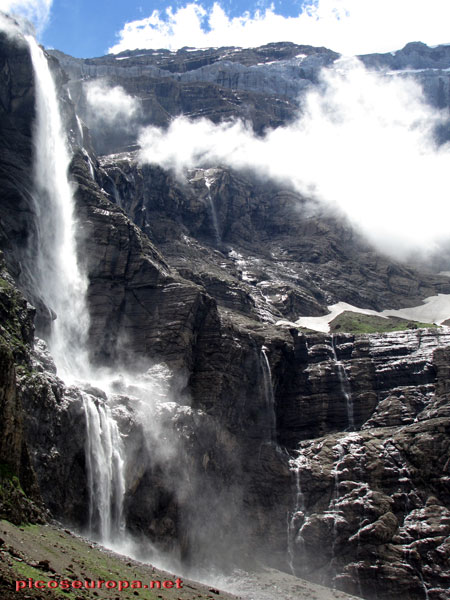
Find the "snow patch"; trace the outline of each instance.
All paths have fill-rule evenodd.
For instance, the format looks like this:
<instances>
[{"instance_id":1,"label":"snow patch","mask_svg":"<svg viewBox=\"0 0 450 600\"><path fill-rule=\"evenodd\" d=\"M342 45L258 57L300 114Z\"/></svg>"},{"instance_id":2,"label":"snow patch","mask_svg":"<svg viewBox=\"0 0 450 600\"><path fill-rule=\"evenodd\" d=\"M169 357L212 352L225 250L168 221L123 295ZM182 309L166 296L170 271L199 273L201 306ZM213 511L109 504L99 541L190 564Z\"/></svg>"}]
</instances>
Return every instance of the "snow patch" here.
<instances>
[{"instance_id":1,"label":"snow patch","mask_svg":"<svg viewBox=\"0 0 450 600\"><path fill-rule=\"evenodd\" d=\"M450 318L450 294L439 294L436 296L432 296L425 299L423 304L415 307L396 309L389 309L379 312L374 310L358 308L347 303L341 302L328 306L330 312L326 315L318 317L300 317L295 323L295 325L316 331L325 333L329 333L330 329L330 322L344 311L348 311L387 318L393 316L421 322L433 323L440 325L446 320ZM277 324L283 324L280 320Z\"/></svg>"}]
</instances>

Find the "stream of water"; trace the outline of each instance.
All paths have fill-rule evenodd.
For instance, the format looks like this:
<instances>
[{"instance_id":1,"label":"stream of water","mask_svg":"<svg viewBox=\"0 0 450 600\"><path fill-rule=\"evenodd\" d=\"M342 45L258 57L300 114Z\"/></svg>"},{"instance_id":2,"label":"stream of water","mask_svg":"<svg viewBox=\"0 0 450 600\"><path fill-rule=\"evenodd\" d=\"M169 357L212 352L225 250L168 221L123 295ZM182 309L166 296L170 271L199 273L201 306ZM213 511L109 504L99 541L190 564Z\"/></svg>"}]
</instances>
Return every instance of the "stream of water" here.
<instances>
[{"instance_id":1,"label":"stream of water","mask_svg":"<svg viewBox=\"0 0 450 600\"><path fill-rule=\"evenodd\" d=\"M45 54L32 36L26 36L30 51L34 71L36 96L36 116L34 128L34 195L38 235L38 251L36 257L36 288L43 301L56 315L47 341L60 377L68 384L88 379L91 374L87 348L87 336L89 321L86 299L87 278L80 268L77 260L76 223L73 187L68 176L70 157L60 111L55 84ZM124 464L124 450L118 426L107 403L96 400L88 394L83 394L83 403L86 419L86 444L85 448L89 499L89 534L106 543L119 535L123 528L123 502L125 489Z\"/></svg>"}]
</instances>

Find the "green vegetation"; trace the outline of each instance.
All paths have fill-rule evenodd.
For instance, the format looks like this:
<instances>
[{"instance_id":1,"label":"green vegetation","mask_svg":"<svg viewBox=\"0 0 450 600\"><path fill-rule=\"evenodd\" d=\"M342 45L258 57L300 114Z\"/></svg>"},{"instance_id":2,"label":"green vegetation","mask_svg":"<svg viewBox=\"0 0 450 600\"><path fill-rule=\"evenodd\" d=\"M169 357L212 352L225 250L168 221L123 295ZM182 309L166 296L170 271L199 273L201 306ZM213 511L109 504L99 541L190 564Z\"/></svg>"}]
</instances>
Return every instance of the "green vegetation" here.
<instances>
[{"instance_id":1,"label":"green vegetation","mask_svg":"<svg viewBox=\"0 0 450 600\"><path fill-rule=\"evenodd\" d=\"M18 363L26 364L29 350L28 345L32 330L32 322L27 304L23 297L13 284L9 282L4 272L0 272L0 344L4 347L4 351L10 351Z\"/></svg>"},{"instance_id":2,"label":"green vegetation","mask_svg":"<svg viewBox=\"0 0 450 600\"><path fill-rule=\"evenodd\" d=\"M7 553L7 559L0 563L0 597L13 600L21 594L14 591L15 581L40 581L47 582L51 580L112 581L141 582L146 586L152 581L176 580L178 575L161 571L149 564L137 563L128 558L103 550L92 543L61 529L47 525L30 525L15 527L3 519L0 523L0 536L4 542L4 548ZM221 593L212 596L208 586L185 581L180 589L139 588L109 589L104 585L94 589L46 589L41 592L24 588L21 593L33 599L51 600L78 599L88 600L96 597L100 600L120 597L120 600L133 600L137 597L143 600L190 600L194 597L199 600L225 599L226 595Z\"/></svg>"},{"instance_id":3,"label":"green vegetation","mask_svg":"<svg viewBox=\"0 0 450 600\"><path fill-rule=\"evenodd\" d=\"M5 350L8 349L13 355L17 365L29 365L29 357L30 345L33 338L34 329L33 324L34 310L21 293L16 287L6 268L2 253L0 250L0 344Z\"/></svg>"},{"instance_id":4,"label":"green vegetation","mask_svg":"<svg viewBox=\"0 0 450 600\"><path fill-rule=\"evenodd\" d=\"M0 463L0 480L5 479L12 480L14 476L14 473L12 468L9 464L1 462Z\"/></svg>"},{"instance_id":5,"label":"green vegetation","mask_svg":"<svg viewBox=\"0 0 450 600\"><path fill-rule=\"evenodd\" d=\"M363 333L379 333L424 328L436 328L436 324L418 322L395 317L391 317L385 318L374 315L366 315L361 313L357 313L349 311L345 311L330 322L330 332Z\"/></svg>"}]
</instances>

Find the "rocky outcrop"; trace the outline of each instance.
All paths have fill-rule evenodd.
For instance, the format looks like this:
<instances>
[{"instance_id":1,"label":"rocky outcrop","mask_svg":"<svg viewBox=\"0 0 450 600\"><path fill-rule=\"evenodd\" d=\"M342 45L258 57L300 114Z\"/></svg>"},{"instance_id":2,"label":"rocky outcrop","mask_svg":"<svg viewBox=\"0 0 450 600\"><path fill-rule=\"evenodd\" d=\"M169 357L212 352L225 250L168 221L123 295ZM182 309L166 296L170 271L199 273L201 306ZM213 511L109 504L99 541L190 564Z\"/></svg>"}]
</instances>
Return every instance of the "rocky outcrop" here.
<instances>
[{"instance_id":1,"label":"rocky outcrop","mask_svg":"<svg viewBox=\"0 0 450 600\"><path fill-rule=\"evenodd\" d=\"M0 32L0 184L2 192L2 200L0 208L0 247L4 252L6 261L11 271L16 278L20 277L30 290L31 274L25 259L27 247L34 234L33 222L32 177L32 159L33 155L32 132L34 113L34 77L28 47L22 38L13 39Z\"/></svg>"},{"instance_id":2,"label":"rocky outcrop","mask_svg":"<svg viewBox=\"0 0 450 600\"><path fill-rule=\"evenodd\" d=\"M226 48L198 50L184 49L174 52L163 50L140 50L91 59L76 59L56 50L50 52L58 59L70 78L70 90L79 114L92 130L96 151L101 154L122 151L136 144L136 134L140 126L152 125L167 126L175 116L184 115L194 119L204 117L216 123L237 118L251 124L257 133L285 124L294 118L299 108L298 98L317 82L321 68L331 64L340 55L327 49L281 42L252 49ZM140 99L141 107L139 118L133 122L133 131L129 131L118 123L111 125L97 122L97 115L89 109L86 94L86 83L96 80L104 82L111 86L120 86L129 94Z\"/></svg>"},{"instance_id":3,"label":"rocky outcrop","mask_svg":"<svg viewBox=\"0 0 450 600\"><path fill-rule=\"evenodd\" d=\"M294 573L369 598L447 598L449 572L446 565L450 523L448 519L448 399L445 383L447 350L435 350L439 345L449 345L448 332L419 331L402 334L299 338L296 345L298 379L292 381L292 391L297 390L297 400L277 407L278 425L285 444L297 447L291 462L293 500L288 531L288 561ZM339 422L337 429L348 433L326 434L335 419ZM276 392L285 402L289 394L285 388ZM313 439L293 443L303 436ZM301 373L303 360L308 366ZM281 382L287 379L283 372Z\"/></svg>"},{"instance_id":4,"label":"rocky outcrop","mask_svg":"<svg viewBox=\"0 0 450 600\"><path fill-rule=\"evenodd\" d=\"M33 319L34 311L15 287L5 268L4 259L0 256L0 430L0 517L16 523L43 521L44 514L36 479L31 463L24 424L24 416L22 400L17 379L28 375L30 367L30 348L33 337Z\"/></svg>"},{"instance_id":5,"label":"rocky outcrop","mask_svg":"<svg viewBox=\"0 0 450 600\"><path fill-rule=\"evenodd\" d=\"M156 166L138 166L131 155L113 156L101 159L100 184L163 253L167 261L187 278L205 287L221 306L260 320L276 321L282 318L295 321L299 316L327 314L327 305L342 301L364 308L382 309L420 304L422 297L450 291L448 278L422 273L378 254L340 216L327 214L288 188L219 168L193 170L184 184Z\"/></svg>"},{"instance_id":6,"label":"rocky outcrop","mask_svg":"<svg viewBox=\"0 0 450 600\"><path fill-rule=\"evenodd\" d=\"M256 133L288 123L296 117L306 94L319 85L321 69L332 65L340 55L328 49L285 43L270 44L252 49L232 48L194 49L184 48L175 52L164 50L137 50L90 59L76 59L56 50L51 51L69 75L71 92L79 113L93 131L96 150L101 154L123 151L135 145L138 127L148 125L167 126L174 116L185 115L191 118L205 117L216 123L237 118L252 124ZM450 57L447 45L431 48L420 42L414 42L395 52L364 55L358 57L368 69L381 72L388 77L401 76L418 81L431 105L440 109L450 107L449 78ZM142 110L131 131L119 123L98 126L95 113L90 115L86 97L86 81L102 81L114 86L119 85L129 94L140 99ZM440 142L448 140L449 124L442 124L437 132Z\"/></svg>"},{"instance_id":7,"label":"rocky outcrop","mask_svg":"<svg viewBox=\"0 0 450 600\"><path fill-rule=\"evenodd\" d=\"M437 380L434 351L437 347L450 345L449 333L430 329L397 333L354 336L341 334L332 337L321 335L295 336L294 351L279 358L279 365L274 364L275 381L279 380L279 393L281 401L279 425L283 444L289 446L302 439L321 436L331 431L358 430L362 428L401 426L412 423L430 402Z\"/></svg>"},{"instance_id":8,"label":"rocky outcrop","mask_svg":"<svg viewBox=\"0 0 450 600\"><path fill-rule=\"evenodd\" d=\"M316 580L334 584L366 598L426 598L447 598L449 575L447 565L449 531L448 486L446 471L448 420L434 419L396 429L379 429L328 437L302 443L297 461L297 483L303 500L295 508L292 518L293 567L297 575L306 574Z\"/></svg>"},{"instance_id":9,"label":"rocky outcrop","mask_svg":"<svg viewBox=\"0 0 450 600\"><path fill-rule=\"evenodd\" d=\"M373 54L363 55L358 58L369 68L396 70L443 69L447 69L450 62L450 48L446 44L430 47L421 42L411 42L405 45L403 49L392 52L381 54Z\"/></svg>"},{"instance_id":10,"label":"rocky outcrop","mask_svg":"<svg viewBox=\"0 0 450 600\"><path fill-rule=\"evenodd\" d=\"M73 161L72 172L78 185L76 194L80 219L82 223L81 233L85 250L82 259L89 274L88 300L90 315L90 345L95 363L112 365L122 361L124 365L133 364L136 360L144 363L157 357L167 362L181 373L190 371L192 363L192 348L199 329L210 314L215 312L215 304L200 287L185 280L170 268L160 253L143 232L131 222L121 209L107 198L92 179L83 156L79 153Z\"/></svg>"}]
</instances>

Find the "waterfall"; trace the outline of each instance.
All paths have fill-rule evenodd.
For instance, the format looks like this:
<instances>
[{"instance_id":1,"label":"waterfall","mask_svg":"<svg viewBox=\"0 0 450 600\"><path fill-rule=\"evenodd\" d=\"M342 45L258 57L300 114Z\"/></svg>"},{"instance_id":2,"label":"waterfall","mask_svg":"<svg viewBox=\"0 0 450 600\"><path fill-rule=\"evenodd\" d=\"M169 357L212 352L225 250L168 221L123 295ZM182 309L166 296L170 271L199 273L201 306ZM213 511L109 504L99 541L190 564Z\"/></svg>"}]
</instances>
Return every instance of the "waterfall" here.
<instances>
[{"instance_id":1,"label":"waterfall","mask_svg":"<svg viewBox=\"0 0 450 600\"><path fill-rule=\"evenodd\" d=\"M261 366L263 377L265 400L269 432L271 442L276 442L276 424L275 401L271 371L270 364L267 355L267 348L262 345L261 352Z\"/></svg>"},{"instance_id":2,"label":"waterfall","mask_svg":"<svg viewBox=\"0 0 450 600\"><path fill-rule=\"evenodd\" d=\"M332 335L332 344L331 346L333 354L334 361L336 365L338 374L341 392L345 399L347 412L348 427L347 430L350 431L354 431L355 427L354 420L354 410L350 384L349 380L342 362L337 359L337 355L335 345L335 339Z\"/></svg>"},{"instance_id":3,"label":"waterfall","mask_svg":"<svg viewBox=\"0 0 450 600\"><path fill-rule=\"evenodd\" d=\"M123 511L123 501L125 489L123 451L123 445L118 426L112 417L110 409L107 405L95 404L94 400L87 394L83 394L83 403L86 417L87 429L87 441L86 450L89 502L89 534L94 537L99 537L100 541L108 543L118 538L124 532Z\"/></svg>"},{"instance_id":4,"label":"waterfall","mask_svg":"<svg viewBox=\"0 0 450 600\"><path fill-rule=\"evenodd\" d=\"M301 480L300 475L302 467L305 466L305 458L301 455L295 460L291 460L289 463L290 467L294 474L295 483L294 506L292 513L288 514L287 526L288 554L288 564L292 574L296 576L294 563L295 553L295 541L303 541L300 533L298 540L296 540L296 536L297 520L299 516L304 516L305 508L305 501L301 486Z\"/></svg>"},{"instance_id":5,"label":"waterfall","mask_svg":"<svg viewBox=\"0 0 450 600\"><path fill-rule=\"evenodd\" d=\"M94 182L95 180L95 175L94 166L91 158L88 153L85 149L83 149L83 153L86 159L89 169L90 175Z\"/></svg>"},{"instance_id":6,"label":"waterfall","mask_svg":"<svg viewBox=\"0 0 450 600\"><path fill-rule=\"evenodd\" d=\"M60 375L66 381L72 381L75 375L79 377L87 370L86 338L88 326L88 314L85 301L87 282L78 265L76 247L73 190L68 178L70 159L58 103L56 89L46 57L34 38L27 35L35 77L36 101L36 117L34 129L34 186L38 236L38 251L35 259L36 269L36 288L45 304L53 309L56 315L48 342Z\"/></svg>"},{"instance_id":7,"label":"waterfall","mask_svg":"<svg viewBox=\"0 0 450 600\"><path fill-rule=\"evenodd\" d=\"M214 201L211 194L211 184L214 181L205 174L205 184L207 188L208 192L208 199L210 204L211 214L213 224L215 232L216 241L219 245L221 240L218 218L216 209Z\"/></svg>"},{"instance_id":8,"label":"waterfall","mask_svg":"<svg viewBox=\"0 0 450 600\"><path fill-rule=\"evenodd\" d=\"M86 300L87 280L77 262L76 225L73 189L68 177L70 158L60 112L55 84L45 55L33 37L26 36L34 69L36 98L36 116L34 130L34 198L37 224L38 248L35 259L36 288L44 303L53 309L56 315L48 341L60 377L68 384L85 379L92 373L89 363L87 348L87 333L89 322ZM123 529L124 469L124 451L119 429L107 404L95 400L81 391L86 421L86 439L85 448L87 479L89 498L89 532L103 542L112 541Z\"/></svg>"},{"instance_id":9,"label":"waterfall","mask_svg":"<svg viewBox=\"0 0 450 600\"><path fill-rule=\"evenodd\" d=\"M346 449L342 443L338 442L333 449L337 451L337 456L334 468L334 484L333 493L329 505L328 510L331 514L333 518L332 537L332 545L331 549L332 559L330 565L334 566L336 559L336 547L338 539L338 523L342 514L338 509L338 505L340 497L340 483L339 478L341 465L346 460ZM335 587L333 584L333 590Z\"/></svg>"}]
</instances>

